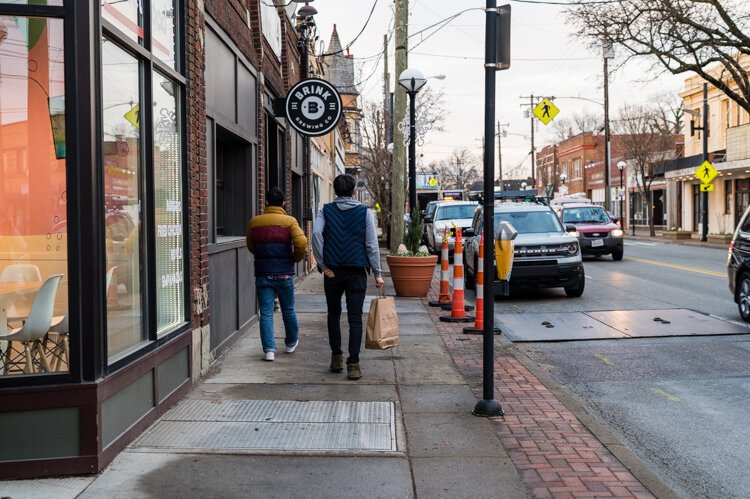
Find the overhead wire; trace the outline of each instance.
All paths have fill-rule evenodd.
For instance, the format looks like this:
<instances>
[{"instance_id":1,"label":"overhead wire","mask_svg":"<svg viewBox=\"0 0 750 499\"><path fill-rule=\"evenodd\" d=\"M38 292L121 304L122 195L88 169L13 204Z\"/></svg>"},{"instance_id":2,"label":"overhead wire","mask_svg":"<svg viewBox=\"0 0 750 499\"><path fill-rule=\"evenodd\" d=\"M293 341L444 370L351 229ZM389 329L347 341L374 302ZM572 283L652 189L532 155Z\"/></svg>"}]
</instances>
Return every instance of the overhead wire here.
<instances>
[{"instance_id":1,"label":"overhead wire","mask_svg":"<svg viewBox=\"0 0 750 499\"><path fill-rule=\"evenodd\" d=\"M366 28L368 26L378 2L378 0L374 0L372 7L366 20L360 31L353 40L340 50L328 53L320 54L320 57L324 57L338 54L342 53L351 47L359 38L362 35Z\"/></svg>"}]
</instances>

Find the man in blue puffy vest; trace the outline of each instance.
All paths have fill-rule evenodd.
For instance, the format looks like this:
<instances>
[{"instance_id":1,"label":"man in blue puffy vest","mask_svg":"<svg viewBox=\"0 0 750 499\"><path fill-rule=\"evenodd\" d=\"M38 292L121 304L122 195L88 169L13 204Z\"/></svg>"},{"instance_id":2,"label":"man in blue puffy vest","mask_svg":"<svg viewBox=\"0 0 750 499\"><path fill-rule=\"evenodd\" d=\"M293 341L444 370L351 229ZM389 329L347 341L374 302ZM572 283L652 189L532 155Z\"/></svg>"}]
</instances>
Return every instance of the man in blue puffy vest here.
<instances>
[{"instance_id":1,"label":"man in blue puffy vest","mask_svg":"<svg viewBox=\"0 0 750 499\"><path fill-rule=\"evenodd\" d=\"M336 199L322 208L317 215L313 233L313 250L319 269L324 275L324 284L328 313L327 319L329 342L332 352L330 368L332 372L342 372L344 368L344 357L341 345L340 317L342 294L346 297L349 332L348 358L346 362L348 378L354 380L361 378L359 359L363 333L362 312L367 286L367 273L373 271L377 288L381 289L384 284L381 268L375 221L367 208L353 198L356 182L352 175L338 175L333 182Z\"/></svg>"}]
</instances>

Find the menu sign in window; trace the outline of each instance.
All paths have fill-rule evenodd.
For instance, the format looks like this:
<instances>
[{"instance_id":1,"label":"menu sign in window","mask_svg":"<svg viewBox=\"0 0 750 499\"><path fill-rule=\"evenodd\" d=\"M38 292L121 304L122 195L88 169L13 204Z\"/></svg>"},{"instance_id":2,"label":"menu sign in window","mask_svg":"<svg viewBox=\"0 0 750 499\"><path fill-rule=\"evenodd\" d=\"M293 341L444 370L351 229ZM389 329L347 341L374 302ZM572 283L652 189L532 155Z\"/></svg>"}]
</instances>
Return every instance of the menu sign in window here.
<instances>
[{"instance_id":1,"label":"menu sign in window","mask_svg":"<svg viewBox=\"0 0 750 499\"><path fill-rule=\"evenodd\" d=\"M183 209L181 127L182 127L178 105L179 90L177 85L158 73L154 73L154 98L155 102L154 131L154 175L156 219L156 262L157 330L160 334L185 321L184 252L184 236L183 232L184 214Z\"/></svg>"}]
</instances>

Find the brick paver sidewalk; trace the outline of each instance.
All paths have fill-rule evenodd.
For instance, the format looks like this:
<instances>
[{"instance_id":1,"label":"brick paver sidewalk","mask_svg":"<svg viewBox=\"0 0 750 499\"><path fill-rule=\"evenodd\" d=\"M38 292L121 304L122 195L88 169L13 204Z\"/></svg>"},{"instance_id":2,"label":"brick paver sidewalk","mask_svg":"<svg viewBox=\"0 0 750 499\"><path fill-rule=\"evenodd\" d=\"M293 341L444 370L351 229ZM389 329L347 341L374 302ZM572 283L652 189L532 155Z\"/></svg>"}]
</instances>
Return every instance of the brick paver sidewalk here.
<instances>
[{"instance_id":1,"label":"brick paver sidewalk","mask_svg":"<svg viewBox=\"0 0 750 499\"><path fill-rule=\"evenodd\" d=\"M545 498L592 497L633 497L644 498L653 496L567 408L527 369L496 341L495 362L495 397L503 407L506 416L493 419L496 430L523 479L535 497ZM437 300L439 281L434 279L430 295L422 301L430 311L430 315L457 367L470 382L477 396L481 398L482 368L482 336L463 334L461 325L440 322L438 318L449 313L427 305L428 300Z\"/></svg>"}]
</instances>

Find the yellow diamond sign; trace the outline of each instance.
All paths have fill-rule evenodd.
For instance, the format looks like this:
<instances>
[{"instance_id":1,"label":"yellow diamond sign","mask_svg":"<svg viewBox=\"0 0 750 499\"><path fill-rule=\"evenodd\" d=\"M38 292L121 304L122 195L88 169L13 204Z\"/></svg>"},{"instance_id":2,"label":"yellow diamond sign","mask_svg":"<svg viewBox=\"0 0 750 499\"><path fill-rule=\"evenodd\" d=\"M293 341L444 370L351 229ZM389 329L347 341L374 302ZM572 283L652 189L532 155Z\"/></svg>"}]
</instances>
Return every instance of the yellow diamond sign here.
<instances>
[{"instance_id":1,"label":"yellow diamond sign","mask_svg":"<svg viewBox=\"0 0 750 499\"><path fill-rule=\"evenodd\" d=\"M555 116L559 113L559 109L549 99L545 98L533 109L532 113L541 121L546 125L553 120Z\"/></svg>"},{"instance_id":2,"label":"yellow diamond sign","mask_svg":"<svg viewBox=\"0 0 750 499\"><path fill-rule=\"evenodd\" d=\"M718 172L712 165L709 161L705 161L694 173L694 176L700 180L704 184L710 184L714 178L718 175Z\"/></svg>"},{"instance_id":3,"label":"yellow diamond sign","mask_svg":"<svg viewBox=\"0 0 750 499\"><path fill-rule=\"evenodd\" d=\"M136 104L131 110L126 113L123 117L129 122L136 128L140 128L140 104Z\"/></svg>"},{"instance_id":4,"label":"yellow diamond sign","mask_svg":"<svg viewBox=\"0 0 750 499\"><path fill-rule=\"evenodd\" d=\"M713 192L714 190L714 185L712 184L701 184L700 187L700 192Z\"/></svg>"}]
</instances>

